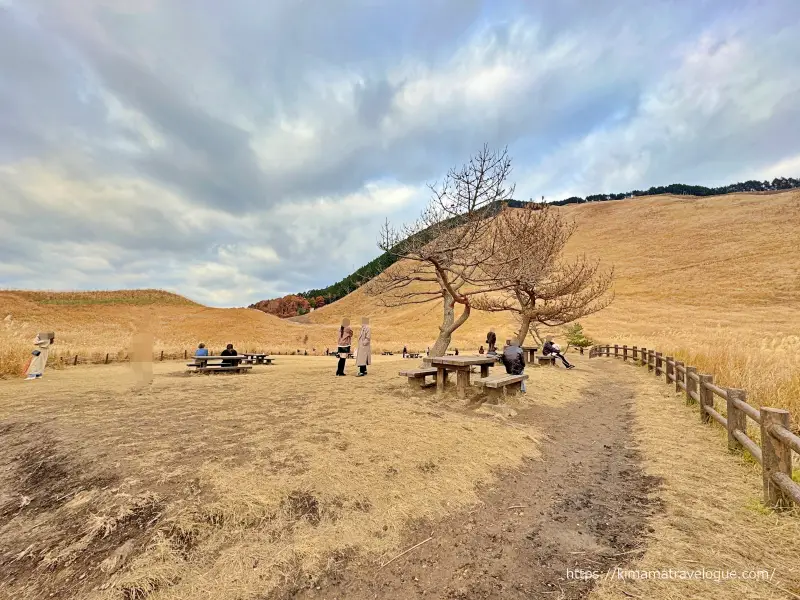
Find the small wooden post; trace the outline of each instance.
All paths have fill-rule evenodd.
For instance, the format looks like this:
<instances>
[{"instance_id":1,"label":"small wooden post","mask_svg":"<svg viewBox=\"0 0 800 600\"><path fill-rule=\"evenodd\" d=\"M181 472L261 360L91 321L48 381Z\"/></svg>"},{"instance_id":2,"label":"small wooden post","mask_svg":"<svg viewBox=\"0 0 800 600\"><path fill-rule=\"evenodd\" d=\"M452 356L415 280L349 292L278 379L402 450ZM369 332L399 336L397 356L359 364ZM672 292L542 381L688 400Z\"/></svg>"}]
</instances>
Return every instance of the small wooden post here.
<instances>
[{"instance_id":1,"label":"small wooden post","mask_svg":"<svg viewBox=\"0 0 800 600\"><path fill-rule=\"evenodd\" d=\"M77 365L78 361L78 355L76 354L74 358L73 365Z\"/></svg>"},{"instance_id":2,"label":"small wooden post","mask_svg":"<svg viewBox=\"0 0 800 600\"><path fill-rule=\"evenodd\" d=\"M632 351L632 358L635 363L637 359L637 346L633 346Z\"/></svg>"},{"instance_id":3,"label":"small wooden post","mask_svg":"<svg viewBox=\"0 0 800 600\"><path fill-rule=\"evenodd\" d=\"M623 345L623 361L627 361L628 359L628 349L627 345Z\"/></svg>"},{"instance_id":4,"label":"small wooden post","mask_svg":"<svg viewBox=\"0 0 800 600\"><path fill-rule=\"evenodd\" d=\"M164 356L164 352L162 349L160 355L160 360L163 361Z\"/></svg>"},{"instance_id":5,"label":"small wooden post","mask_svg":"<svg viewBox=\"0 0 800 600\"><path fill-rule=\"evenodd\" d=\"M646 364L647 350L647 349L643 347L640 352L640 357L639 366L642 366Z\"/></svg>"},{"instance_id":6,"label":"small wooden post","mask_svg":"<svg viewBox=\"0 0 800 600\"><path fill-rule=\"evenodd\" d=\"M187 350L184 350L184 359L187 359L188 358L188 354Z\"/></svg>"},{"instance_id":7,"label":"small wooden post","mask_svg":"<svg viewBox=\"0 0 800 600\"><path fill-rule=\"evenodd\" d=\"M619 347L616 343L614 346L614 357L617 358L618 358L619 354Z\"/></svg>"},{"instance_id":8,"label":"small wooden post","mask_svg":"<svg viewBox=\"0 0 800 600\"><path fill-rule=\"evenodd\" d=\"M655 376L660 377L663 372L663 366L662 353L656 351L655 356Z\"/></svg>"},{"instance_id":9,"label":"small wooden post","mask_svg":"<svg viewBox=\"0 0 800 600\"><path fill-rule=\"evenodd\" d=\"M667 385L672 382L674 377L674 356L666 356L666 373L665 377Z\"/></svg>"},{"instance_id":10,"label":"small wooden post","mask_svg":"<svg viewBox=\"0 0 800 600\"><path fill-rule=\"evenodd\" d=\"M706 411L704 406L714 406L714 393L706 386L713 383L713 375L707 374L700 374L699 391L700 400L699 404L700 408L700 414L701 422L706 423L710 422L710 416Z\"/></svg>"},{"instance_id":11,"label":"small wooden post","mask_svg":"<svg viewBox=\"0 0 800 600\"><path fill-rule=\"evenodd\" d=\"M648 353L647 362L647 366L648 372L652 372L654 370L655 362L655 351L653 350L649 350Z\"/></svg>"},{"instance_id":12,"label":"small wooden post","mask_svg":"<svg viewBox=\"0 0 800 600\"><path fill-rule=\"evenodd\" d=\"M695 402L694 398L692 396L692 392L696 390L696 381L690 375L697 372L697 368L692 366L687 366L685 373L685 398L686 404L691 404Z\"/></svg>"},{"instance_id":13,"label":"small wooden post","mask_svg":"<svg viewBox=\"0 0 800 600\"><path fill-rule=\"evenodd\" d=\"M773 473L782 473L791 478L792 472L792 464L791 447L769 434L769 428L776 426L782 426L788 429L790 425L790 412L782 409L760 407L761 424L762 470L764 497L765 504L772 507L782 507L791 505L791 501L772 480Z\"/></svg>"},{"instance_id":14,"label":"small wooden post","mask_svg":"<svg viewBox=\"0 0 800 600\"><path fill-rule=\"evenodd\" d=\"M109 354L107 353L105 357L105 364L108 364L109 362Z\"/></svg>"},{"instance_id":15,"label":"small wooden post","mask_svg":"<svg viewBox=\"0 0 800 600\"><path fill-rule=\"evenodd\" d=\"M742 432L746 433L746 414L737 407L734 403L734 398L746 402L746 391L739 389L727 388L727 420L728 442L728 449L732 451L738 450L743 447L735 437L734 433L737 429Z\"/></svg>"},{"instance_id":16,"label":"small wooden post","mask_svg":"<svg viewBox=\"0 0 800 600\"><path fill-rule=\"evenodd\" d=\"M674 376L675 388L676 393L681 391L680 383L682 377L686 374L682 374L679 368L680 367L684 366L684 362L675 360Z\"/></svg>"}]
</instances>

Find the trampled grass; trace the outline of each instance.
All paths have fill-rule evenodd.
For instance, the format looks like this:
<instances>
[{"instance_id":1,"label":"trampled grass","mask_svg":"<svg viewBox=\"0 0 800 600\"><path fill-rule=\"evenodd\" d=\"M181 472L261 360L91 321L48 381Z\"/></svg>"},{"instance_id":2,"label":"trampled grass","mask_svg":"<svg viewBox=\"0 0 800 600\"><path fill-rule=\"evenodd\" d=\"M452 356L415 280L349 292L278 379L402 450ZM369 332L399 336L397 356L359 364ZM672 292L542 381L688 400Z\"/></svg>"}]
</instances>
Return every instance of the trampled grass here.
<instances>
[{"instance_id":1,"label":"trampled grass","mask_svg":"<svg viewBox=\"0 0 800 600\"><path fill-rule=\"evenodd\" d=\"M288 597L326 573L336 572L356 558L379 562L397 553L402 530L414 519L436 519L478 501L476 484L493 482L495 470L515 469L525 457L537 457L540 431L485 412L464 410L463 402L437 399L431 389L413 394L396 372L411 361L377 356L367 378L334 378L335 358L285 356L244 376L187 376L182 363L157 363L152 384L138 380L128 365L92 366L52 373L35 382L0 382L0 534L4 567L0 572L0 599L26 600L54 595L61 598L166 600ZM578 393L586 374L579 374L564 384L562 403Z\"/></svg>"}]
</instances>

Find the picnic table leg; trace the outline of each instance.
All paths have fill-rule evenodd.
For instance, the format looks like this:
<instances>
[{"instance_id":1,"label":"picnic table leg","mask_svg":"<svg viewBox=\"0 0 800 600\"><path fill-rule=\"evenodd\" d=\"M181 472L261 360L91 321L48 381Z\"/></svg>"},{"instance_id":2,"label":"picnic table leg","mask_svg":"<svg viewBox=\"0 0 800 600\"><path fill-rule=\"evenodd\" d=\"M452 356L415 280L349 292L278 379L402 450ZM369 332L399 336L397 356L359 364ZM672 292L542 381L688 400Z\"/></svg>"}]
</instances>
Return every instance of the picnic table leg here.
<instances>
[{"instance_id":1,"label":"picnic table leg","mask_svg":"<svg viewBox=\"0 0 800 600\"><path fill-rule=\"evenodd\" d=\"M469 379L470 373L468 368L466 369L459 369L456 371L457 379L457 394L459 398L466 398L466 391L469 384Z\"/></svg>"},{"instance_id":2,"label":"picnic table leg","mask_svg":"<svg viewBox=\"0 0 800 600\"><path fill-rule=\"evenodd\" d=\"M446 381L447 371L444 367L437 366L437 377L436 379L437 393L443 393L445 387Z\"/></svg>"},{"instance_id":3,"label":"picnic table leg","mask_svg":"<svg viewBox=\"0 0 800 600\"><path fill-rule=\"evenodd\" d=\"M481 366L480 364L480 373L482 378L488 377L489 373L489 369L490 365L486 364L482 364Z\"/></svg>"}]
</instances>

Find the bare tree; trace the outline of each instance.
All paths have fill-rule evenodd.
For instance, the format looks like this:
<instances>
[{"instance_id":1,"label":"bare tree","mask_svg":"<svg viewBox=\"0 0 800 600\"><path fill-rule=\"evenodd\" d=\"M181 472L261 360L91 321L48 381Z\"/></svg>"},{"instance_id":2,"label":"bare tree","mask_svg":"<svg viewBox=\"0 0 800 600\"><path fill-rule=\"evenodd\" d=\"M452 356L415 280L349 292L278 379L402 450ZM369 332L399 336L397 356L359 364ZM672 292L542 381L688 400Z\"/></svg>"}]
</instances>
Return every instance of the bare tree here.
<instances>
[{"instance_id":1,"label":"bare tree","mask_svg":"<svg viewBox=\"0 0 800 600\"><path fill-rule=\"evenodd\" d=\"M599 261L592 261L584 255L568 260L563 257L564 248L576 229L576 224L566 219L562 213L543 203L532 203L521 209L506 209L494 219L495 232L491 239L492 258L482 263L480 277L485 281L491 281L496 293L484 293L472 300L474 309L494 312L510 311L518 316L520 326L516 341L521 345L530 332L539 344L542 340L537 329L540 325L550 327L563 325L605 308L613 299L613 269L601 269Z\"/></svg>"},{"instance_id":2,"label":"bare tree","mask_svg":"<svg viewBox=\"0 0 800 600\"><path fill-rule=\"evenodd\" d=\"M486 251L492 246L486 241L495 229L492 224L505 202L513 196L514 187L506 183L513 167L507 150L492 151L485 144L482 150L461 167L450 170L441 185L429 185L433 196L415 223L394 230L387 221L381 232L379 247L402 262L391 267L369 282L365 289L367 293L378 297L387 306L421 304L442 299L443 317L438 337L430 353L434 357L445 354L453 334L470 316L472 296L496 290L482 274L482 266L492 255ZM464 308L456 318L456 304Z\"/></svg>"}]
</instances>

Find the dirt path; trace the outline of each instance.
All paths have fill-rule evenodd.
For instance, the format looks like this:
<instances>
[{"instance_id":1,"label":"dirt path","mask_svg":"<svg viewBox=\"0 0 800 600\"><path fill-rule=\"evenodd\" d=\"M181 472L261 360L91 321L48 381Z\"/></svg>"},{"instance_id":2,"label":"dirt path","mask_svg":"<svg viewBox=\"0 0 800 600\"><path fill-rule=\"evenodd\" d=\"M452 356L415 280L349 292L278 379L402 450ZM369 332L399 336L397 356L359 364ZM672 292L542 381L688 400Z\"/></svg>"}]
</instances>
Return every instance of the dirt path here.
<instances>
[{"instance_id":1,"label":"dirt path","mask_svg":"<svg viewBox=\"0 0 800 600\"><path fill-rule=\"evenodd\" d=\"M382 568L374 564L354 565L319 585L318 589L303 590L294 598L383 599L431 598L454 599L525 598L572 599L584 597L594 584L589 580L569 576L568 570L603 572L641 555L649 530L648 517L660 508L654 496L659 482L643 474L631 436L633 391L619 375L606 371L595 378L596 384L575 402L559 408L541 406L519 413L514 421L534 423L549 435L542 445L542 461L529 461L521 471L505 475L495 487L482 493L483 504L436 524L420 523L407 532L405 549L431 537L427 542Z\"/></svg>"}]
</instances>

